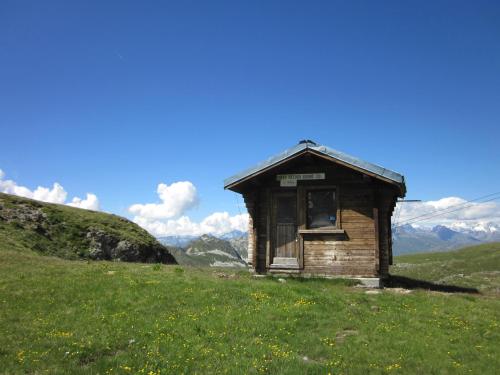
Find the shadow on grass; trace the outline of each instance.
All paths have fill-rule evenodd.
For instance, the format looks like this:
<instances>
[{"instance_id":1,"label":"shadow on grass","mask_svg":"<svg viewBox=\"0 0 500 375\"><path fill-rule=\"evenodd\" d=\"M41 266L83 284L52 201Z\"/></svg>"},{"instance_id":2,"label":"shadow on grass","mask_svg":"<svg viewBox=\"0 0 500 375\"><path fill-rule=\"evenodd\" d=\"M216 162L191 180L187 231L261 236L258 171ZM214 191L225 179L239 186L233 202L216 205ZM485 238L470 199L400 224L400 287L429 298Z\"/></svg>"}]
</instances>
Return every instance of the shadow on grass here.
<instances>
[{"instance_id":1,"label":"shadow on grass","mask_svg":"<svg viewBox=\"0 0 500 375\"><path fill-rule=\"evenodd\" d=\"M480 294L479 290L475 288L456 286L454 285L438 284L431 282L422 280L414 279L402 276L396 275L390 275L388 279L384 283L386 287L393 288L398 287L408 289L421 289L441 292L450 293L461 293Z\"/></svg>"}]
</instances>

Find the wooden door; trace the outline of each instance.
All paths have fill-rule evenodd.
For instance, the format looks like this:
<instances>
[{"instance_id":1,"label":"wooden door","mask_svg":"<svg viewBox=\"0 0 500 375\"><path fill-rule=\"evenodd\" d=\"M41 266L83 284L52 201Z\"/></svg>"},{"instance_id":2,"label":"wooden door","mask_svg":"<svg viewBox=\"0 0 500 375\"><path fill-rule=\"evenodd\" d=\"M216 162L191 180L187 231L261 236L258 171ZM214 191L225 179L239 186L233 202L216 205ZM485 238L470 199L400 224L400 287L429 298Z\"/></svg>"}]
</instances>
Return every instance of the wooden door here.
<instances>
[{"instance_id":1,"label":"wooden door","mask_svg":"<svg viewBox=\"0 0 500 375\"><path fill-rule=\"evenodd\" d=\"M298 268L298 252L297 229L297 196L295 192L287 192L285 193L275 193L273 201L273 214L274 220L273 227L273 257L271 267L284 268Z\"/></svg>"}]
</instances>

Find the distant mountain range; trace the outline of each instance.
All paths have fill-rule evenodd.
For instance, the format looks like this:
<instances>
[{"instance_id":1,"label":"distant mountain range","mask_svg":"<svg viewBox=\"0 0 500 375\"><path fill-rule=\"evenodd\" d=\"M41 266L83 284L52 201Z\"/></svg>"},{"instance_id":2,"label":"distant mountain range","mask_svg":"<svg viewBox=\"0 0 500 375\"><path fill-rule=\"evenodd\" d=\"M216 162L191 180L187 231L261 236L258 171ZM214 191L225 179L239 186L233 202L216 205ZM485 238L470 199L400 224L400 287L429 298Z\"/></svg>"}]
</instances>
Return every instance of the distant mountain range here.
<instances>
[{"instance_id":1,"label":"distant mountain range","mask_svg":"<svg viewBox=\"0 0 500 375\"><path fill-rule=\"evenodd\" d=\"M191 236L171 236L157 238L161 243L167 246L180 265L220 267L246 267L247 249L247 242L246 233L238 231L234 231L220 237L205 234L199 237Z\"/></svg>"},{"instance_id":2,"label":"distant mountain range","mask_svg":"<svg viewBox=\"0 0 500 375\"><path fill-rule=\"evenodd\" d=\"M448 251L470 245L475 245L486 242L500 242L500 226L492 223L469 227L457 225L451 226L437 225L433 227L421 227L409 225L404 225L393 230L393 255L422 252ZM221 266L242 267L246 266L247 256L247 232L233 231L217 237L212 235L192 236L170 236L157 238L161 243L167 246L180 264L196 266Z\"/></svg>"},{"instance_id":3,"label":"distant mountain range","mask_svg":"<svg viewBox=\"0 0 500 375\"><path fill-rule=\"evenodd\" d=\"M469 245L475 245L480 243L500 241L500 227L493 223L489 223L469 228L464 226L456 225L450 227L442 225L437 225L433 227L421 227L409 225L404 225L393 230L393 251L394 255L419 252L442 251L446 251L455 249Z\"/></svg>"},{"instance_id":4,"label":"distant mountain range","mask_svg":"<svg viewBox=\"0 0 500 375\"><path fill-rule=\"evenodd\" d=\"M157 238L159 242L166 246L178 247L183 248L185 247L191 242L200 237L198 236L186 235L176 235L172 236L168 236L160 237Z\"/></svg>"}]
</instances>

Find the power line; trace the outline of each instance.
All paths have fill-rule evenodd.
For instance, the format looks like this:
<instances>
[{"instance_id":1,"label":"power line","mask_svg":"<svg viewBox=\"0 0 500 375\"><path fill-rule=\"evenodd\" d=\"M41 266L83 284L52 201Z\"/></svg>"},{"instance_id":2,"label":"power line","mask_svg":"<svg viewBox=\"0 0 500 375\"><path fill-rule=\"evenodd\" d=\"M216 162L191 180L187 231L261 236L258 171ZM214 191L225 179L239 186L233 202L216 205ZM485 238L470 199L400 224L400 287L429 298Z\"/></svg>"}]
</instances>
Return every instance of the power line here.
<instances>
[{"instance_id":1,"label":"power line","mask_svg":"<svg viewBox=\"0 0 500 375\"><path fill-rule=\"evenodd\" d=\"M393 228L396 228L402 208L402 207L400 204L397 208L397 210L395 215L395 219L394 223Z\"/></svg>"},{"instance_id":2,"label":"power line","mask_svg":"<svg viewBox=\"0 0 500 375\"><path fill-rule=\"evenodd\" d=\"M449 211L438 213L435 215L434 215L417 220L413 220L409 222L406 222L400 225L400 226L411 223L429 220L429 219L440 216L450 213L469 208L474 206L471 204L470 205L463 207L462 207ZM500 197L495 197L481 202L479 203L486 203L495 200L500 199Z\"/></svg>"},{"instance_id":3,"label":"power line","mask_svg":"<svg viewBox=\"0 0 500 375\"><path fill-rule=\"evenodd\" d=\"M235 194L236 205L237 205L240 216L242 215L240 205L238 199L239 195L237 194Z\"/></svg>"},{"instance_id":4,"label":"power line","mask_svg":"<svg viewBox=\"0 0 500 375\"><path fill-rule=\"evenodd\" d=\"M477 201L486 197L490 197L497 194L500 194L500 192L498 193L490 194L481 198L477 198L460 204L449 207L445 209L438 210L422 215L417 216L413 218L407 220L395 227L393 229L417 222L429 220L429 219L440 216L474 206L470 203ZM500 199L500 195L499 197L494 197L483 201L478 203L485 203L499 199Z\"/></svg>"},{"instance_id":5,"label":"power line","mask_svg":"<svg viewBox=\"0 0 500 375\"><path fill-rule=\"evenodd\" d=\"M397 226L402 209L402 205L398 205L396 209L395 220L393 225L392 223L391 229L395 229ZM421 202L421 200L414 200L416 199L410 200L406 200L400 199L402 200L397 200L396 203L408 203Z\"/></svg>"},{"instance_id":6,"label":"power line","mask_svg":"<svg viewBox=\"0 0 500 375\"><path fill-rule=\"evenodd\" d=\"M430 215L443 211L455 208L461 206L469 204L469 203L484 199L492 196L500 194L500 190L499 192L493 193L473 199L446 208L434 210L434 211L424 214L416 216L412 218L407 219L403 222L413 221L412 220L422 217Z\"/></svg>"}]
</instances>

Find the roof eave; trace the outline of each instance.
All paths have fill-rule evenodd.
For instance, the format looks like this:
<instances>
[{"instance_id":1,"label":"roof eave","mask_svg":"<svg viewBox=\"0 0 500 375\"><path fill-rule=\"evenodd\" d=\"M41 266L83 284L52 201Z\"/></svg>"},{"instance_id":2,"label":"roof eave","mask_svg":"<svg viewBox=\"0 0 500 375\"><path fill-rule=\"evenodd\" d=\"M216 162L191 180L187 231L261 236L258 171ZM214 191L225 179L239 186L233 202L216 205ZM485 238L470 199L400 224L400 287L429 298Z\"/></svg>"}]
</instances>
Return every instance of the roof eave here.
<instances>
[{"instance_id":1,"label":"roof eave","mask_svg":"<svg viewBox=\"0 0 500 375\"><path fill-rule=\"evenodd\" d=\"M248 169L247 171L255 171L245 175L245 171L239 174L244 176L240 178L235 180L236 175L229 178L224 181L224 189L234 190L232 188L237 186L244 182L249 180L274 168L306 152L308 147L303 147L290 153L286 157L280 158L278 157L284 155L282 154L270 159L278 159L272 164L270 164L260 169L256 167ZM230 181L234 179L234 181Z\"/></svg>"},{"instance_id":2,"label":"roof eave","mask_svg":"<svg viewBox=\"0 0 500 375\"><path fill-rule=\"evenodd\" d=\"M372 163L366 162L362 160L329 148L325 146L312 145L306 144L299 144L291 148L276 156L272 157L261 163L229 178L224 181L224 189L228 189L234 191L239 191L235 188L241 184L266 172L304 153L309 152L315 155L337 163L366 174L385 182L398 186L401 198L405 196L406 190L404 176L398 173Z\"/></svg>"}]
</instances>

